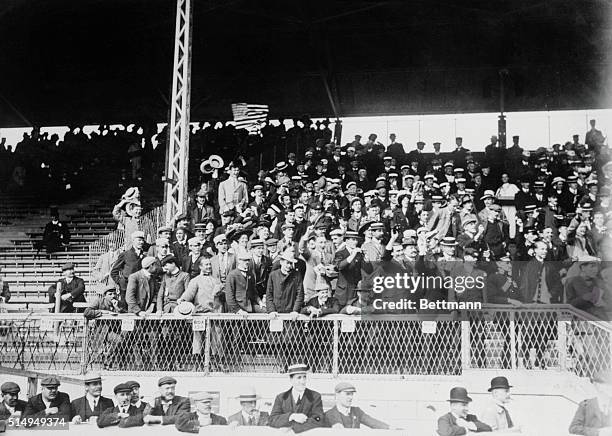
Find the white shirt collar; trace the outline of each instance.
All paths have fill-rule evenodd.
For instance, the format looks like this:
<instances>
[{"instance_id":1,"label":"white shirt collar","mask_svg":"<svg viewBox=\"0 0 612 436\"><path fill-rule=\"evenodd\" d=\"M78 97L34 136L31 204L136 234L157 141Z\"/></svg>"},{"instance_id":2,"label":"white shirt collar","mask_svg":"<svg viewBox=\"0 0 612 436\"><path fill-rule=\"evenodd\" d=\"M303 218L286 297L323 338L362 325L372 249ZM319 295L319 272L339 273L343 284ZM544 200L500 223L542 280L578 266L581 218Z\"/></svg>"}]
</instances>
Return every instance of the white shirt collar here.
<instances>
[{"instance_id":1,"label":"white shirt collar","mask_svg":"<svg viewBox=\"0 0 612 436\"><path fill-rule=\"evenodd\" d=\"M340 405L337 404L336 407L339 412L343 415L345 416L349 416L350 414L350 407L344 407Z\"/></svg>"},{"instance_id":2,"label":"white shirt collar","mask_svg":"<svg viewBox=\"0 0 612 436\"><path fill-rule=\"evenodd\" d=\"M295 403L297 403L299 397L303 397L304 393L305 392L298 393L295 388L292 388L292 395Z\"/></svg>"},{"instance_id":3,"label":"white shirt collar","mask_svg":"<svg viewBox=\"0 0 612 436\"><path fill-rule=\"evenodd\" d=\"M85 397L90 406L91 410L95 409L94 408L94 402L96 399L95 397L88 393L87 393ZM97 399L99 403L99 396Z\"/></svg>"}]
</instances>

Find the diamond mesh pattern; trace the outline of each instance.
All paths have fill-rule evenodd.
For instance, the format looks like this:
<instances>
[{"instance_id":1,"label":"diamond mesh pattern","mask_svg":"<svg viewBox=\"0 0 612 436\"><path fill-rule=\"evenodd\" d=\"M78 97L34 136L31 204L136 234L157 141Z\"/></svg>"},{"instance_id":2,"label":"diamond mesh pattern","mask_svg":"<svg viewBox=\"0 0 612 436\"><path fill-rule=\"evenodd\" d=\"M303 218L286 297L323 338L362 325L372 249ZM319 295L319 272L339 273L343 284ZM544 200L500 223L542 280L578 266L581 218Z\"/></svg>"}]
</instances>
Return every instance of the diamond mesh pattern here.
<instances>
[{"instance_id":1,"label":"diamond mesh pattern","mask_svg":"<svg viewBox=\"0 0 612 436\"><path fill-rule=\"evenodd\" d=\"M590 377L600 370L605 369L610 369L612 365L612 333L599 327L598 324L592 322L579 320L564 323L567 330L567 336L566 369L582 377Z\"/></svg>"}]
</instances>

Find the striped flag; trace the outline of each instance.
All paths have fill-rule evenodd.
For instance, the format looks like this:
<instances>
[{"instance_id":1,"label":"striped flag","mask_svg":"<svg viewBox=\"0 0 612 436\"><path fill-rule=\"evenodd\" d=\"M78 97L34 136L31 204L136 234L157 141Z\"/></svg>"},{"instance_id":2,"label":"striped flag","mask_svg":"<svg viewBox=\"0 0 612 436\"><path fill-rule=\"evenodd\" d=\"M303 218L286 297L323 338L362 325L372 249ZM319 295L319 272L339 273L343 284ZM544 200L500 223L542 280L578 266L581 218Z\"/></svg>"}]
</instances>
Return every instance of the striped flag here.
<instances>
[{"instance_id":1,"label":"striped flag","mask_svg":"<svg viewBox=\"0 0 612 436\"><path fill-rule=\"evenodd\" d=\"M268 105L264 105L241 103L231 104L234 121L236 124L236 128L239 129L243 128L248 130L250 134L259 134L259 132L268 115L269 109Z\"/></svg>"}]
</instances>

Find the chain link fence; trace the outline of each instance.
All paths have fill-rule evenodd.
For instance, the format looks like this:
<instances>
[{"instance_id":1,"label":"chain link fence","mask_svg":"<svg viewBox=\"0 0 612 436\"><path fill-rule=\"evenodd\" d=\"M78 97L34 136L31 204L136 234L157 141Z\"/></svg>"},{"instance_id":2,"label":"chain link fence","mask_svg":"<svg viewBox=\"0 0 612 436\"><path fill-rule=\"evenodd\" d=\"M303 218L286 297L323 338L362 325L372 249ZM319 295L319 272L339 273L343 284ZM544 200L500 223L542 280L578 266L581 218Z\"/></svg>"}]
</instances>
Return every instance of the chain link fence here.
<instances>
[{"instance_id":1,"label":"chain link fence","mask_svg":"<svg viewBox=\"0 0 612 436\"><path fill-rule=\"evenodd\" d=\"M471 312L468 320L460 321L422 321L398 316L364 320L358 317L335 315L313 320L303 317L292 319L285 314L272 321L264 314L255 314L244 317L233 314L214 314L183 318L169 315L140 318L130 315L106 316L87 322L79 315L33 314L0 314L0 365L22 369L82 372L92 370L131 372L148 371L181 371L248 376L255 374L277 374L296 361L306 362L314 373L334 375L388 376L423 375L460 375L464 369L518 369L533 370L552 369L571 372L583 377L591 376L600 369L609 369L612 361L612 328L609 323L585 320L584 315L567 306L518 308L503 306Z\"/></svg>"}]
</instances>

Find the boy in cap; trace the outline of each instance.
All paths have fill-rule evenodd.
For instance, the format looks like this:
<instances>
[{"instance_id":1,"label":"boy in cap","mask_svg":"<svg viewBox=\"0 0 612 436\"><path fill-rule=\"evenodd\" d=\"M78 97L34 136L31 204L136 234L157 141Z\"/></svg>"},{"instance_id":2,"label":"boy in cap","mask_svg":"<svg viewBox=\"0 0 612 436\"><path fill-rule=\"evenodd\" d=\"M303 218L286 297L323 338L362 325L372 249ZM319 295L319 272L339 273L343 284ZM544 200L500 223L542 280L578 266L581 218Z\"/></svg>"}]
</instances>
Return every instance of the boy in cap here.
<instances>
[{"instance_id":1,"label":"boy in cap","mask_svg":"<svg viewBox=\"0 0 612 436\"><path fill-rule=\"evenodd\" d=\"M318 427L324 426L324 415L322 405L321 395L317 392L306 388L307 376L308 367L304 364L295 364L288 367L288 372L292 386L290 390L277 395L271 412L269 425L274 428L290 428L297 434Z\"/></svg>"},{"instance_id":2,"label":"boy in cap","mask_svg":"<svg viewBox=\"0 0 612 436\"><path fill-rule=\"evenodd\" d=\"M234 427L239 426L268 426L269 414L266 412L260 412L257 408L257 401L260 397L256 393L254 388L250 387L243 390L237 398L240 403L241 409L240 411L228 417L229 425Z\"/></svg>"},{"instance_id":3,"label":"boy in cap","mask_svg":"<svg viewBox=\"0 0 612 436\"><path fill-rule=\"evenodd\" d=\"M354 396L356 389L350 382L339 382L335 388L335 406L325 413L326 424L333 428L361 428L361 424L374 429L390 429L389 425L372 417L359 408L352 406Z\"/></svg>"},{"instance_id":4,"label":"boy in cap","mask_svg":"<svg viewBox=\"0 0 612 436\"><path fill-rule=\"evenodd\" d=\"M101 395L102 391L102 380L100 374L88 374L84 379L85 391L85 396L73 400L71 404L71 420L72 424L80 424L87 421L92 417L99 417L101 412L113 407L114 405L112 400Z\"/></svg>"},{"instance_id":5,"label":"boy in cap","mask_svg":"<svg viewBox=\"0 0 612 436\"><path fill-rule=\"evenodd\" d=\"M27 403L19 398L20 387L15 382L5 382L0 386L0 390L2 393L3 400L0 404L0 420L5 420L10 417L19 418L24 413Z\"/></svg>"},{"instance_id":6,"label":"boy in cap","mask_svg":"<svg viewBox=\"0 0 612 436\"><path fill-rule=\"evenodd\" d=\"M511 386L506 377L502 376L492 378L490 387L487 391L491 393L491 398L484 410L481 418L483 422L489 425L493 431L498 431L512 433L517 432L521 432L521 428L513 422L507 409L507 404L511 401L510 394L510 390Z\"/></svg>"},{"instance_id":7,"label":"boy in cap","mask_svg":"<svg viewBox=\"0 0 612 436\"><path fill-rule=\"evenodd\" d=\"M108 408L102 412L97 420L97 427L102 428L113 426L117 426L121 428L135 427L144 425L143 416L142 412L130 403L132 388L126 383L122 383L114 387L115 400L117 405Z\"/></svg>"},{"instance_id":8,"label":"boy in cap","mask_svg":"<svg viewBox=\"0 0 612 436\"><path fill-rule=\"evenodd\" d=\"M569 427L569 433L575 435L592 436L607 436L612 435L612 371L608 370L601 370L594 375L591 380L596 392L596 396L590 399L585 400L580 403Z\"/></svg>"},{"instance_id":9,"label":"boy in cap","mask_svg":"<svg viewBox=\"0 0 612 436\"><path fill-rule=\"evenodd\" d=\"M188 398L176 395L175 392L177 381L173 377L165 376L159 379L158 384L160 396L156 398L149 414L144 416L144 422L147 424L160 424L164 425L175 424L177 415L190 412L190 402Z\"/></svg>"},{"instance_id":10,"label":"boy in cap","mask_svg":"<svg viewBox=\"0 0 612 436\"><path fill-rule=\"evenodd\" d=\"M469 404L472 400L467 394L467 390L462 387L453 387L450 392L450 399L446 401L450 402L450 412L442 416L438 420L437 433L441 436L458 436L467 434L469 432L488 432L492 431L490 426L479 421L475 415L469 414Z\"/></svg>"},{"instance_id":11,"label":"boy in cap","mask_svg":"<svg viewBox=\"0 0 612 436\"><path fill-rule=\"evenodd\" d=\"M48 288L49 302L54 304L56 301L56 297L57 287L60 286L60 313L71 313L76 311L73 305L74 302L85 303L85 284L84 280L76 276L74 270L75 268L73 263L67 262L62 267L62 277L59 281Z\"/></svg>"},{"instance_id":12,"label":"boy in cap","mask_svg":"<svg viewBox=\"0 0 612 436\"><path fill-rule=\"evenodd\" d=\"M212 413L212 404L213 396L206 392L200 392L190 396L195 406L195 412L181 412L176 418L175 426L179 432L199 433L201 427L212 425L227 425L227 420L223 417Z\"/></svg>"},{"instance_id":13,"label":"boy in cap","mask_svg":"<svg viewBox=\"0 0 612 436\"><path fill-rule=\"evenodd\" d=\"M54 418L63 419L66 424L70 421L71 415L70 399L68 394L59 391L60 382L56 377L51 376L44 378L41 382L41 393L32 397L29 399L24 412L22 418L31 418L34 420L42 418Z\"/></svg>"}]
</instances>

